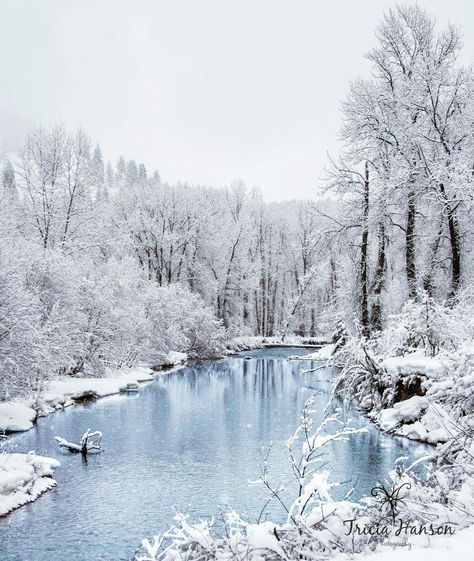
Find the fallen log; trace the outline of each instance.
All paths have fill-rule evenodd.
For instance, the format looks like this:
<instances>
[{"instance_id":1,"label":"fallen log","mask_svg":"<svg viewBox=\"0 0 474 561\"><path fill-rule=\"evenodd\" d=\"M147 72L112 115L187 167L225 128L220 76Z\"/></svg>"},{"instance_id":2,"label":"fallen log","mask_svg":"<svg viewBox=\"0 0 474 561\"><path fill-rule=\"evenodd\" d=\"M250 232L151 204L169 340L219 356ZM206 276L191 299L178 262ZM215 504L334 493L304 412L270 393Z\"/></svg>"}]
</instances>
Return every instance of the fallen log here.
<instances>
[{"instance_id":1,"label":"fallen log","mask_svg":"<svg viewBox=\"0 0 474 561\"><path fill-rule=\"evenodd\" d=\"M58 443L60 447L65 448L72 453L80 453L84 456L87 456L88 452L93 450L97 452L102 452L101 444L102 434L100 431L96 431L92 432L89 428L84 434L81 440L80 444L72 443L61 437L55 435L55 439Z\"/></svg>"}]
</instances>

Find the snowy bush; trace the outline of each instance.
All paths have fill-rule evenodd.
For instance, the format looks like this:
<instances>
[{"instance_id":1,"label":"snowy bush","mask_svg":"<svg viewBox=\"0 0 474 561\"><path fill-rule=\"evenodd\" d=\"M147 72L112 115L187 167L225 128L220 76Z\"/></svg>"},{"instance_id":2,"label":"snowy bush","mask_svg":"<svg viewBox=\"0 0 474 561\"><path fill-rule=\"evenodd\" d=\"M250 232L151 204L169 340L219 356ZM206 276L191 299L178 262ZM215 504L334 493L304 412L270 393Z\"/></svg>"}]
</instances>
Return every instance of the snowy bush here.
<instances>
[{"instance_id":1,"label":"snowy bush","mask_svg":"<svg viewBox=\"0 0 474 561\"><path fill-rule=\"evenodd\" d=\"M146 315L150 324L149 345L150 361L156 360L173 350L183 352L192 358L205 358L221 356L225 349L226 336L225 331L221 324L214 316L210 308L206 306L200 296L181 285L172 285L165 287L150 287L146 296Z\"/></svg>"},{"instance_id":2,"label":"snowy bush","mask_svg":"<svg viewBox=\"0 0 474 561\"><path fill-rule=\"evenodd\" d=\"M429 385L427 391L427 396L433 401L441 404L446 407L452 416L458 420L464 417L468 417L474 415L474 348L471 342L467 342L460 345L455 351L445 358L449 366L446 375L437 380L433 380Z\"/></svg>"},{"instance_id":3,"label":"snowy bush","mask_svg":"<svg viewBox=\"0 0 474 561\"><path fill-rule=\"evenodd\" d=\"M86 339L86 352L82 361L82 370L89 375L101 375L105 366L131 366L144 358L147 347L149 325L145 316L143 296L147 283L128 261L111 260L98 264L95 269L86 269L82 278L80 304L87 321L85 333Z\"/></svg>"},{"instance_id":4,"label":"snowy bush","mask_svg":"<svg viewBox=\"0 0 474 561\"><path fill-rule=\"evenodd\" d=\"M26 395L40 389L48 373L48 369L52 361L52 357L48 347L48 328L42 323L41 318L40 302L27 288L21 264L16 265L3 260L0 278L0 400L17 395Z\"/></svg>"},{"instance_id":5,"label":"snowy bush","mask_svg":"<svg viewBox=\"0 0 474 561\"><path fill-rule=\"evenodd\" d=\"M438 303L425 294L421 301L407 300L400 313L392 316L383 332L376 340L374 347L377 353L389 356L396 356L403 355L421 348L427 356L436 356L440 351L455 349L461 342L472 334L472 327L466 319L466 304L464 300L453 307Z\"/></svg>"}]
</instances>

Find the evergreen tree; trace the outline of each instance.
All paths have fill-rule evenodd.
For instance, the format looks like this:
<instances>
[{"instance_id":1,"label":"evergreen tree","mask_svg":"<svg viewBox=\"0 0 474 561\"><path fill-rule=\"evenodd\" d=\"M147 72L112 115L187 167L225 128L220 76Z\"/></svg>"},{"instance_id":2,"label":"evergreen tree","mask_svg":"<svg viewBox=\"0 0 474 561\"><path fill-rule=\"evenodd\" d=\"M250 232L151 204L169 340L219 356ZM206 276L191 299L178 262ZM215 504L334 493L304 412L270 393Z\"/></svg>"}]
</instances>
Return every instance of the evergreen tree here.
<instances>
[{"instance_id":1,"label":"evergreen tree","mask_svg":"<svg viewBox=\"0 0 474 561\"><path fill-rule=\"evenodd\" d=\"M145 166L142 162L139 166L138 171L138 180L143 183L144 182L147 180L147 171Z\"/></svg>"},{"instance_id":2,"label":"evergreen tree","mask_svg":"<svg viewBox=\"0 0 474 561\"><path fill-rule=\"evenodd\" d=\"M126 183L128 187L132 187L137 183L138 179L138 170L136 162L133 160L129 160L127 164L126 175Z\"/></svg>"},{"instance_id":3,"label":"evergreen tree","mask_svg":"<svg viewBox=\"0 0 474 561\"><path fill-rule=\"evenodd\" d=\"M117 162L116 169L117 179L119 182L125 177L126 171L126 165L123 156L120 156Z\"/></svg>"},{"instance_id":4,"label":"evergreen tree","mask_svg":"<svg viewBox=\"0 0 474 561\"><path fill-rule=\"evenodd\" d=\"M105 180L105 184L108 190L113 189L115 182L115 178L113 168L109 160L106 165Z\"/></svg>"},{"instance_id":5,"label":"evergreen tree","mask_svg":"<svg viewBox=\"0 0 474 561\"><path fill-rule=\"evenodd\" d=\"M101 149L99 144L97 144L94 150L93 157L93 164L94 170L97 180L97 185L102 186L105 180L104 165L102 153Z\"/></svg>"},{"instance_id":6,"label":"evergreen tree","mask_svg":"<svg viewBox=\"0 0 474 561\"><path fill-rule=\"evenodd\" d=\"M15 173L13 166L10 160L7 160L2 173L2 185L6 193L7 193L16 197L18 196L16 188Z\"/></svg>"}]
</instances>

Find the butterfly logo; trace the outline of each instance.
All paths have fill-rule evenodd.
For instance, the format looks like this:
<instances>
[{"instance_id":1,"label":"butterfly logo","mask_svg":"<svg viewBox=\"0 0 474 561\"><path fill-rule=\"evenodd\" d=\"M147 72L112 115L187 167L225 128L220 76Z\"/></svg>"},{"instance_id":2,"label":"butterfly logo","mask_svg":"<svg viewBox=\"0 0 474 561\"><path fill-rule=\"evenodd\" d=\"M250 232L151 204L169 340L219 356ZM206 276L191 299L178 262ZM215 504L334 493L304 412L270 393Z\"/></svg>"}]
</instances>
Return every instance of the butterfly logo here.
<instances>
[{"instance_id":1,"label":"butterfly logo","mask_svg":"<svg viewBox=\"0 0 474 561\"><path fill-rule=\"evenodd\" d=\"M403 484L389 488L382 484L380 484L371 490L371 494L380 505L381 509L387 510L394 523L399 510L399 505L406 505L405 499L407 495L406 492L411 488L411 484L407 482L403 483Z\"/></svg>"}]
</instances>

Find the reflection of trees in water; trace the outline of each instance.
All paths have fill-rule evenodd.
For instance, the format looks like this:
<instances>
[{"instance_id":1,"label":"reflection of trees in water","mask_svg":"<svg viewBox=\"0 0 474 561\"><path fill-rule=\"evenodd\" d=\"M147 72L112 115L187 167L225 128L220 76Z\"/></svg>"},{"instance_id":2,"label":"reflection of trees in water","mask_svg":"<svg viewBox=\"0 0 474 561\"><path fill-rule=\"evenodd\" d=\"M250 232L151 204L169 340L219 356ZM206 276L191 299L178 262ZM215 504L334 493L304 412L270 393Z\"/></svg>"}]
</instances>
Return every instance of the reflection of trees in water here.
<instances>
[{"instance_id":1,"label":"reflection of trees in water","mask_svg":"<svg viewBox=\"0 0 474 561\"><path fill-rule=\"evenodd\" d=\"M188 366L180 371L159 376L157 382L161 390L166 393L174 423L179 422L194 425L205 422L213 422L217 432L222 431L234 441L251 427L261 441L272 440L275 426L280 426L284 419L284 426L280 429L288 432L280 435L284 441L291 433L297 424L302 406L312 389L303 389L309 384L321 389L320 405L321 415L330 391L330 387L322 371L318 371L317 375L300 373L301 368L311 367L314 363L275 357L269 358L256 357L249 360L237 357L219 361L205 362Z\"/></svg>"},{"instance_id":2,"label":"reflection of trees in water","mask_svg":"<svg viewBox=\"0 0 474 561\"><path fill-rule=\"evenodd\" d=\"M343 447L337 443L332 443L331 457L336 458L341 471L348 474L358 474L351 476L349 487L355 485L359 492L369 493L371 488L385 479L396 464L397 460L403 456L406 450L409 460L407 466L413 461L413 454L415 447L406 439L383 434L380 430L370 423L369 419L363 417L352 409L348 411L348 416L354 419L353 425L367 428L366 432L359 433L356 438L349 438ZM420 473L425 469L421 463L419 467L414 469L414 473ZM417 449L425 450L425 446L417 444Z\"/></svg>"},{"instance_id":3,"label":"reflection of trees in water","mask_svg":"<svg viewBox=\"0 0 474 561\"><path fill-rule=\"evenodd\" d=\"M177 434L177 447L187 460L199 461L200 454L211 458L217 470L224 469L249 470L248 479L254 479L261 461L260 451L274 441L270 462L273 474L286 482L288 463L285 443L298 424L303 403L313 392L318 391L315 402L315 427L323 419L325 408L331 395L332 370L324 369L301 375L301 370L308 370L319 365L317 362L255 357L249 360L237 357L221 361L193 365L172 374L161 376L158 381L170 404L170 422ZM364 489L367 493L376 484L378 475L385 476L400 453L400 445L373 428L366 433L361 433L343 443L339 442L328 445L328 466L341 481L350 481L336 492L341 498L356 481L358 490ZM341 419L354 418L355 426L365 426L369 422L352 408L341 412ZM333 402L334 407L342 407L343 401L337 397ZM187 427L185 431L177 430L183 426ZM206 435L203 441L201 431Z\"/></svg>"},{"instance_id":4,"label":"reflection of trees in water","mask_svg":"<svg viewBox=\"0 0 474 561\"><path fill-rule=\"evenodd\" d=\"M296 403L300 403L299 393L304 381L308 379L307 374L303 380L299 372L301 363L297 361L289 361L281 359L255 359L250 361L237 358L227 360L200 364L193 366L189 366L175 373L163 374L158 377L158 384L171 395L176 395L180 398L185 397L224 397L226 391L232 391L236 397L242 396L260 401L271 399L289 398Z\"/></svg>"},{"instance_id":5,"label":"reflection of trees in water","mask_svg":"<svg viewBox=\"0 0 474 561\"><path fill-rule=\"evenodd\" d=\"M161 426L174 435L178 452L190 462L198 461L201 454L214 459L216 466L229 461L246 461L250 466L258 462L258 448L274 441L279 450L275 452L275 463L286 462L285 441L296 428L304 401L314 392L318 392L315 402L315 427L324 418L324 410L330 397L332 372L324 369L302 375L300 369L306 370L319 366L316 362L256 357L249 360L238 357L219 361L202 363L189 366L177 372L159 376L156 385L160 394ZM341 410L341 419L353 418L355 426L369 426L368 432L360 434L344 443L333 443L328 448L329 467L342 475L340 480L351 480L341 491L341 497L353 483L360 489L370 490L380 477L384 477L400 454L400 443L392 438L381 435L367 420L353 409ZM342 400L335 398L332 406L343 406Z\"/></svg>"}]
</instances>

